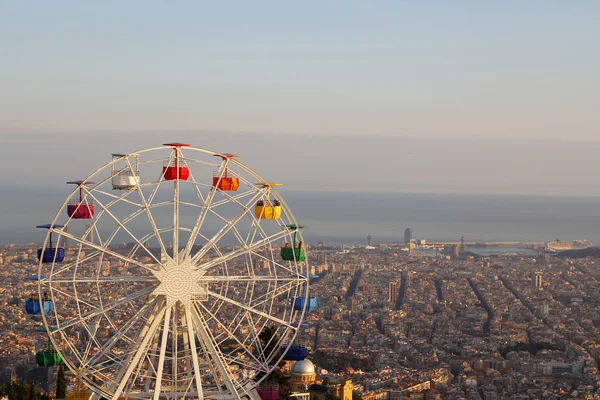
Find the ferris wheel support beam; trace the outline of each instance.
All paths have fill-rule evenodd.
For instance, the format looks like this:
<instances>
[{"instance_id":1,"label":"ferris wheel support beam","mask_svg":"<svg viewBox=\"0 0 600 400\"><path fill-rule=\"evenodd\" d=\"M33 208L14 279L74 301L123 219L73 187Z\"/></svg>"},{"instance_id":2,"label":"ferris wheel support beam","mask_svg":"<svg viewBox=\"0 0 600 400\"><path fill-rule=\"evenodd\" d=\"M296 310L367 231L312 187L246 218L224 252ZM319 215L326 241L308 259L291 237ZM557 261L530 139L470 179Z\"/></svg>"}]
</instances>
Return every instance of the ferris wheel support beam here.
<instances>
[{"instance_id":1,"label":"ferris wheel support beam","mask_svg":"<svg viewBox=\"0 0 600 400\"><path fill-rule=\"evenodd\" d=\"M147 352L147 347L150 341L154 336L167 310L164 308L159 311L146 331L139 337L135 347L137 349L126 363L122 365L127 367L121 370L115 379L115 383L117 386L112 397L112 400L118 400L133 371L142 358Z\"/></svg>"},{"instance_id":2,"label":"ferris wheel support beam","mask_svg":"<svg viewBox=\"0 0 600 400\"><path fill-rule=\"evenodd\" d=\"M196 327L197 332L207 349L211 359L216 365L217 369L227 388L231 394L236 396L236 398L241 398L234 384L231 379L231 373L228 372L220 356L222 355L219 349L215 345L210 335L208 326L206 326L200 314L194 309L191 314ZM218 379L217 384L218 386Z\"/></svg>"},{"instance_id":3,"label":"ferris wheel support beam","mask_svg":"<svg viewBox=\"0 0 600 400\"><path fill-rule=\"evenodd\" d=\"M73 319L63 324L58 324L55 332L63 331L68 328L75 325L80 322L83 322L87 320L103 314L121 305L125 304L142 296L153 292L155 288L149 287L151 288L145 288L128 295L123 299L122 299L102 308L93 310L81 315L75 319Z\"/></svg>"},{"instance_id":4,"label":"ferris wheel support beam","mask_svg":"<svg viewBox=\"0 0 600 400\"><path fill-rule=\"evenodd\" d=\"M158 297L156 297L153 302L147 303L139 310L136 313L127 323L118 330L104 346L100 347L98 351L91 360L90 360L81 366L85 367L87 365L92 365L99 361L121 338L126 337L126 334L135 324L148 309L154 306L157 301Z\"/></svg>"},{"instance_id":5,"label":"ferris wheel support beam","mask_svg":"<svg viewBox=\"0 0 600 400\"><path fill-rule=\"evenodd\" d=\"M179 306L180 302L176 302L171 308L175 311L172 315L172 354L172 360L171 358L172 366L172 377L173 381L172 386L172 392L178 391L178 336L178 326ZM173 392L173 398L175 396Z\"/></svg>"},{"instance_id":6,"label":"ferris wheel support beam","mask_svg":"<svg viewBox=\"0 0 600 400\"><path fill-rule=\"evenodd\" d=\"M169 327L170 320L172 307L167 307L165 314L163 327L162 334L160 352L158 364L158 369L156 375L157 377L155 386L154 397L153 395L154 400L158 400L160 396L161 392L162 377L165 360L165 356L168 339Z\"/></svg>"},{"instance_id":7,"label":"ferris wheel support beam","mask_svg":"<svg viewBox=\"0 0 600 400\"><path fill-rule=\"evenodd\" d=\"M228 337L236 341L245 352L259 364L261 364L254 354L253 354L247 349L245 344L240 341L235 335L231 333L225 325L201 302L197 303L213 320L217 322L217 323L226 333Z\"/></svg>"},{"instance_id":8,"label":"ferris wheel support beam","mask_svg":"<svg viewBox=\"0 0 600 400\"><path fill-rule=\"evenodd\" d=\"M200 371L199 368L198 352L196 346L195 333L193 329L192 315L191 313L190 306L185 306L185 315L186 323L188 330L188 337L191 353L192 363L193 361L194 376L199 400L204 400L203 390Z\"/></svg>"}]
</instances>

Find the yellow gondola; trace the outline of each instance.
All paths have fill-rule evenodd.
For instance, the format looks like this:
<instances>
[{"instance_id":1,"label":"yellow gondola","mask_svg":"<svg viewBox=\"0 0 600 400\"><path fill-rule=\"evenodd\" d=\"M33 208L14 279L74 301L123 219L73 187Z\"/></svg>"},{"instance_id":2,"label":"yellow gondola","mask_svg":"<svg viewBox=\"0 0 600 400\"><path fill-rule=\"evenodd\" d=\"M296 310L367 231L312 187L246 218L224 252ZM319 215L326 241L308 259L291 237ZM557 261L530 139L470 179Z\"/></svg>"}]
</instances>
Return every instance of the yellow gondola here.
<instances>
[{"instance_id":1,"label":"yellow gondola","mask_svg":"<svg viewBox=\"0 0 600 400\"><path fill-rule=\"evenodd\" d=\"M272 220L280 218L281 216L282 209L279 201L275 199L271 199L270 196L271 188L275 186L281 186L281 184L264 182L260 182L262 183L257 183L258 186L261 186L267 190L266 199L257 201L255 208L255 214L256 218L261 219L270 219Z\"/></svg>"}]
</instances>

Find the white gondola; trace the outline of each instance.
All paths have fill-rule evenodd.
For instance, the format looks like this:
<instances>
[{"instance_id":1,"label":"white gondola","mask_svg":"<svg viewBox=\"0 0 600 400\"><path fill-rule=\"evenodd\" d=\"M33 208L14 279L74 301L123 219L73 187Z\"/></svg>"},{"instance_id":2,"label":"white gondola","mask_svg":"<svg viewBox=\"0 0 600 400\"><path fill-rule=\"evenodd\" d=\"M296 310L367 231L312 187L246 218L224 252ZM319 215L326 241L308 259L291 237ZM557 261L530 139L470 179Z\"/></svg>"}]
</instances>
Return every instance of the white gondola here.
<instances>
[{"instance_id":1,"label":"white gondola","mask_svg":"<svg viewBox=\"0 0 600 400\"><path fill-rule=\"evenodd\" d=\"M139 154L112 154L113 163L112 166L112 185L114 190L135 190L139 184Z\"/></svg>"}]
</instances>

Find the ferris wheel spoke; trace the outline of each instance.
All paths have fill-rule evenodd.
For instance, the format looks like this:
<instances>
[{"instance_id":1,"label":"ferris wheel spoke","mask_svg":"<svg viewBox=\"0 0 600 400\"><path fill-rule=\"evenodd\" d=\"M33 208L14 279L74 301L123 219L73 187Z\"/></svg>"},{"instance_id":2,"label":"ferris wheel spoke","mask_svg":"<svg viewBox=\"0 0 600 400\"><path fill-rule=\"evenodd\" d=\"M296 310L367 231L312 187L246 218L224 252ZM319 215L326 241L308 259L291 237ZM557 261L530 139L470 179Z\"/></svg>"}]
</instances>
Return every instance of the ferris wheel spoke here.
<instances>
[{"instance_id":1,"label":"ferris wheel spoke","mask_svg":"<svg viewBox=\"0 0 600 400\"><path fill-rule=\"evenodd\" d=\"M233 230L234 234L238 240L241 245L247 245L247 243L254 240L257 232L260 231L263 237L267 235L260 226L260 219L255 218L254 214L249 208L254 201L259 197L261 197L268 192L265 188L261 189L259 187L256 191L257 195L248 202L244 203L241 202L236 199L232 199L232 201L238 204L242 208L247 210L250 217L252 221L245 239L243 237L236 227L234 225Z\"/></svg>"},{"instance_id":2,"label":"ferris wheel spoke","mask_svg":"<svg viewBox=\"0 0 600 400\"><path fill-rule=\"evenodd\" d=\"M94 365L123 338L127 338L126 334L142 317L147 311L154 308L158 301L159 297L155 297L153 300L145 304L136 313L136 314L131 317L128 322L124 324L121 328L117 329L114 335L110 339L109 341L99 348L98 352L94 356L93 358L86 362L86 365L92 366Z\"/></svg>"},{"instance_id":3,"label":"ferris wheel spoke","mask_svg":"<svg viewBox=\"0 0 600 400\"><path fill-rule=\"evenodd\" d=\"M167 308L162 308L155 316L151 323L139 337L135 347L135 351L131 353L126 362L122 364L120 371L117 373L115 381L116 388L113 395L112 400L118 400L133 371L147 353L148 345L150 341L155 335L159 326L163 319Z\"/></svg>"},{"instance_id":4,"label":"ferris wheel spoke","mask_svg":"<svg viewBox=\"0 0 600 400\"><path fill-rule=\"evenodd\" d=\"M250 245L244 246L239 249L227 254L223 256L199 265L197 269L199 270L203 269L204 270L208 269L236 258L277 240L283 238L290 233L286 231L283 231L264 238Z\"/></svg>"},{"instance_id":5,"label":"ferris wheel spoke","mask_svg":"<svg viewBox=\"0 0 600 400\"><path fill-rule=\"evenodd\" d=\"M276 258L268 258L261 254L257 252L252 251L251 253L259 258L260 258L272 264L275 271L277 267L278 268L292 275L299 275L301 276L305 274L300 274L296 271L293 270L284 264L279 263L273 260Z\"/></svg>"},{"instance_id":6,"label":"ferris wheel spoke","mask_svg":"<svg viewBox=\"0 0 600 400\"><path fill-rule=\"evenodd\" d=\"M260 362L255 356L252 352L247 349L246 345L241 342L235 335L231 333L230 329L223 324L220 319L205 306L200 302L196 303L204 310L204 312L208 314L212 320L216 321L218 325L222 328L224 332L228 335L226 336L236 341L244 351L249 356L255 360L260 365Z\"/></svg>"},{"instance_id":7,"label":"ferris wheel spoke","mask_svg":"<svg viewBox=\"0 0 600 400\"><path fill-rule=\"evenodd\" d=\"M184 256L188 258L192 250L194 244L200 232L205 219L210 209L211 203L214 197L217 190L213 185L211 188L204 202L202 209L198 218L192 230L190 237L186 246Z\"/></svg>"},{"instance_id":8,"label":"ferris wheel spoke","mask_svg":"<svg viewBox=\"0 0 600 400\"><path fill-rule=\"evenodd\" d=\"M193 327L192 316L190 307L185 307L185 319L188 331L188 339L193 366L194 375L197 392L199 400L204 399L203 388L200 371L199 368L198 351L196 347L195 333Z\"/></svg>"},{"instance_id":9,"label":"ferris wheel spoke","mask_svg":"<svg viewBox=\"0 0 600 400\"><path fill-rule=\"evenodd\" d=\"M247 213L248 209L246 205L232 220L223 219L226 224L220 229L218 233L211 238L208 243L206 243L198 253L196 253L192 259L193 264L200 259L214 246L218 243L218 241L224 237ZM249 202L253 202L258 196L254 196Z\"/></svg>"},{"instance_id":10,"label":"ferris wheel spoke","mask_svg":"<svg viewBox=\"0 0 600 400\"><path fill-rule=\"evenodd\" d=\"M232 374L227 365L222 358L222 354L216 345L208 327L202 317L201 313L194 307L191 312L192 320L195 324L196 330L201 340L206 347L211 360L215 365L225 384L230 393L237 396L237 398L241 398L236 387L234 382L232 380ZM218 384L218 378L217 380L217 386Z\"/></svg>"},{"instance_id":11,"label":"ferris wheel spoke","mask_svg":"<svg viewBox=\"0 0 600 400\"><path fill-rule=\"evenodd\" d=\"M252 306L255 307L261 306L271 300L271 301L276 298L280 295L284 293L294 289L302 286L303 284L299 282L296 286L292 285L292 281L280 286L277 286L261 295L252 299Z\"/></svg>"},{"instance_id":12,"label":"ferris wheel spoke","mask_svg":"<svg viewBox=\"0 0 600 400\"><path fill-rule=\"evenodd\" d=\"M195 224L187 244L185 248L184 256L188 258L199 234L207 214L211 207L211 204L217 192L217 188L213 185L211 185L210 190L204 199L204 197L202 194L197 188L195 179L193 179L195 191L198 198L202 203L202 208L198 217Z\"/></svg>"},{"instance_id":13,"label":"ferris wheel spoke","mask_svg":"<svg viewBox=\"0 0 600 400\"><path fill-rule=\"evenodd\" d=\"M123 276L101 277L95 276L97 277L87 277L67 279L68 278L60 279L55 279L51 277L46 282L53 283L95 283L99 284L103 283L126 282L154 282L158 283L158 281L155 277L151 276L145 277Z\"/></svg>"},{"instance_id":14,"label":"ferris wheel spoke","mask_svg":"<svg viewBox=\"0 0 600 400\"><path fill-rule=\"evenodd\" d=\"M190 175L191 183L194 189L194 191L201 205L196 204L194 205L202 209L202 205L205 203L205 199L199 187L199 186L203 186L205 187L209 185L205 184L201 184L195 180L195 178L192 170L190 167Z\"/></svg>"},{"instance_id":15,"label":"ferris wheel spoke","mask_svg":"<svg viewBox=\"0 0 600 400\"><path fill-rule=\"evenodd\" d=\"M83 314L80 316L67 321L63 323L58 322L56 332L63 332L70 327L95 317L101 315L122 305L137 299L154 291L154 287L150 287L148 288L144 288L140 290L127 295L126 297L122 299L108 304Z\"/></svg>"},{"instance_id":16,"label":"ferris wheel spoke","mask_svg":"<svg viewBox=\"0 0 600 400\"><path fill-rule=\"evenodd\" d=\"M167 251L157 226L151 213L149 204L151 204L160 186L161 182L157 183L153 189L151 193L149 201L146 198L143 193L143 190L141 189L139 179L137 185L137 191L144 206L137 211L145 212L152 229L156 238L161 249L161 254L168 255Z\"/></svg>"},{"instance_id":17,"label":"ferris wheel spoke","mask_svg":"<svg viewBox=\"0 0 600 400\"><path fill-rule=\"evenodd\" d=\"M105 209L101 209L96 215L94 219L92 220L91 227L87 229L84 237L88 237L92 229L95 231L96 236L99 240L100 245L105 248L107 248L114 238L118 232L118 229L106 240L104 244L102 242L100 233L96 227L97 221L101 219L105 212ZM115 198L111 201L105 205L106 209L110 209L114 205L118 203L119 201L128 202L126 198L132 193L128 191L122 195ZM96 185L92 190L96 190L99 185ZM127 223L129 221L124 219L123 223Z\"/></svg>"},{"instance_id":18,"label":"ferris wheel spoke","mask_svg":"<svg viewBox=\"0 0 600 400\"><path fill-rule=\"evenodd\" d=\"M154 395L154 400L158 400L161 393L161 389L163 370L165 362L165 355L167 346L169 330L169 326L171 315L172 306L167 306L164 319L159 357L158 366L158 370L156 374L157 379L156 380ZM175 331L172 336L176 336Z\"/></svg>"},{"instance_id":19,"label":"ferris wheel spoke","mask_svg":"<svg viewBox=\"0 0 600 400\"><path fill-rule=\"evenodd\" d=\"M258 348L262 359L264 360L261 364L268 366L268 359L270 355L265 352L271 344L271 342L276 336L271 337L270 341L264 344L260 338L260 332L263 329L257 329L257 325L254 321L251 313L246 311L244 317L247 321L248 325L250 328L251 335L247 335L252 338L252 344Z\"/></svg>"},{"instance_id":20,"label":"ferris wheel spoke","mask_svg":"<svg viewBox=\"0 0 600 400\"><path fill-rule=\"evenodd\" d=\"M227 194L224 193L226 197L224 199L216 201L211 204L211 209L214 209L219 207L220 206L228 204L232 202L236 202L240 204L238 200L242 199L248 196L255 194L258 190L262 190L259 188L253 188L253 189L233 195Z\"/></svg>"},{"instance_id":21,"label":"ferris wheel spoke","mask_svg":"<svg viewBox=\"0 0 600 400\"><path fill-rule=\"evenodd\" d=\"M54 276L58 276L69 270L74 267L85 263L88 261L93 259L102 254L102 251L96 251L89 254L86 254L86 256L81 258L77 258L73 261L65 264L61 266L61 268L55 271L53 269L47 280L51 280Z\"/></svg>"},{"instance_id":22,"label":"ferris wheel spoke","mask_svg":"<svg viewBox=\"0 0 600 400\"><path fill-rule=\"evenodd\" d=\"M118 253L106 248L100 246L90 241L81 239L71 234L64 231L57 231L59 235L67 238L87 247L98 250L102 253L106 254L126 262L148 270L152 272L154 269L132 258L124 256Z\"/></svg>"},{"instance_id":23,"label":"ferris wheel spoke","mask_svg":"<svg viewBox=\"0 0 600 400\"><path fill-rule=\"evenodd\" d=\"M95 308L99 307L99 304L90 302L84 299L78 297L76 294L68 292L57 287L50 287L51 297L50 297L53 301L55 297L54 293L58 293L66 297L68 297L86 306L90 307Z\"/></svg>"},{"instance_id":24,"label":"ferris wheel spoke","mask_svg":"<svg viewBox=\"0 0 600 400\"><path fill-rule=\"evenodd\" d=\"M203 275L197 282L278 282L280 283L297 282L300 284L304 282L303 280L298 277L263 275L265 276L257 275L253 275L247 276L243 275L237 276L222 276L218 275L214 276L209 276Z\"/></svg>"},{"instance_id":25,"label":"ferris wheel spoke","mask_svg":"<svg viewBox=\"0 0 600 400\"><path fill-rule=\"evenodd\" d=\"M212 291L208 291L208 295L226 302L245 310L270 320L278 324L282 325L291 329L297 329L288 323L288 322L259 310L254 309L254 308L241 303L228 297L224 296Z\"/></svg>"},{"instance_id":26,"label":"ferris wheel spoke","mask_svg":"<svg viewBox=\"0 0 600 400\"><path fill-rule=\"evenodd\" d=\"M126 203L132 205L136 207L143 207L143 204L139 203L137 203L134 201L126 198L130 193L129 191L119 196L103 190L98 189L98 186L96 186L88 190L91 192L98 193L117 201L117 202L122 201L120 202ZM107 203L107 207L111 205L111 203Z\"/></svg>"},{"instance_id":27,"label":"ferris wheel spoke","mask_svg":"<svg viewBox=\"0 0 600 400\"><path fill-rule=\"evenodd\" d=\"M88 195L91 196L94 201L118 224L120 228L124 231L142 248L148 253L149 256L155 260L157 264L160 264L160 260L156 258L152 252L138 240L136 236L122 223L120 219L115 216L104 204L89 191L87 191Z\"/></svg>"}]
</instances>

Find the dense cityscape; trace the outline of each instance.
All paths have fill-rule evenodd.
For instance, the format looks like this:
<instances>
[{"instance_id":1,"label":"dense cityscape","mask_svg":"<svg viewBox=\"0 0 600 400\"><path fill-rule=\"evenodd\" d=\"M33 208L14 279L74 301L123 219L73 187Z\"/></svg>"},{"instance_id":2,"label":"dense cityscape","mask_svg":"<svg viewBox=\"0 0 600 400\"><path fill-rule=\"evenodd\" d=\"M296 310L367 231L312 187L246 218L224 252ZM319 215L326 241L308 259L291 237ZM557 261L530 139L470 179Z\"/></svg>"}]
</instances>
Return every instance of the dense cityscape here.
<instances>
[{"instance_id":1,"label":"dense cityscape","mask_svg":"<svg viewBox=\"0 0 600 400\"><path fill-rule=\"evenodd\" d=\"M539 253L534 258L511 254L482 257L470 252L468 246L453 246L452 251L429 257L412 250L414 246L404 242L348 247L331 247L322 242L310 246L311 294L318 299L318 308L307 315L306 325L296 341L310 350L307 360L295 363L283 361L280 368L291 392L307 391L314 398L335 398L390 399L496 399L509 398L524 399L599 398L600 324L600 262L593 258L571 258ZM28 316L23 307L27 292L23 283L26 276L31 274L37 261L35 245L1 247L2 310L0 321L0 372L3 384L15 379L35 383L46 390L55 390L57 368L36 366L35 352L45 345L44 333L35 333L41 324L39 316ZM76 380L68 378L69 390L75 390Z\"/></svg>"}]
</instances>

